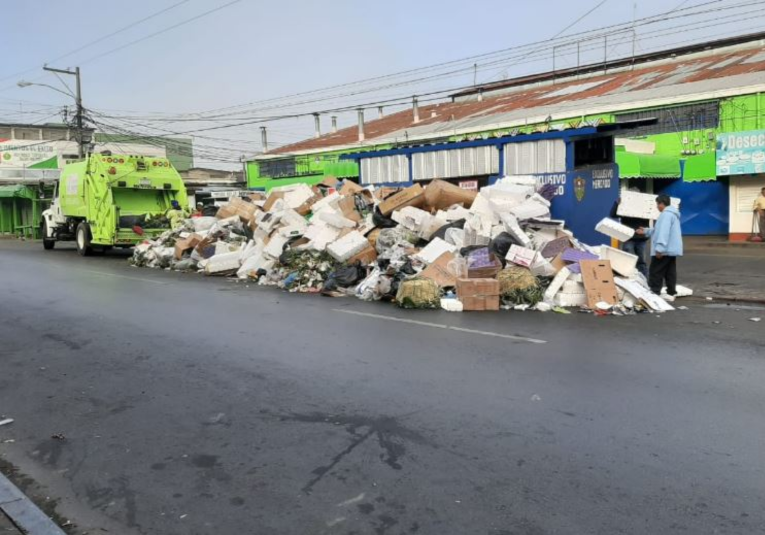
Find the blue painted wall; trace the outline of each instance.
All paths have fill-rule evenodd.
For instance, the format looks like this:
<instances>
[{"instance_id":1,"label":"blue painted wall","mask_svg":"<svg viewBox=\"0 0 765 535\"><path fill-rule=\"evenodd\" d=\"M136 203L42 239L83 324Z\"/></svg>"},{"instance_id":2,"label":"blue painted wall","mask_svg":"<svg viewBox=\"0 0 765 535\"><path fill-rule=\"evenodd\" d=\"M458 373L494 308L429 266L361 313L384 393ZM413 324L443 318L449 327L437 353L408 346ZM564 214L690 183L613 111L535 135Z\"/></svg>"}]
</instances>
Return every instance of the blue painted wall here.
<instances>
[{"instance_id":1,"label":"blue painted wall","mask_svg":"<svg viewBox=\"0 0 765 535\"><path fill-rule=\"evenodd\" d=\"M687 235L729 235L729 184L726 177L720 177L717 181L697 182L685 182L681 180L654 180L655 193L663 193L682 199L681 210L681 218L683 233Z\"/></svg>"}]
</instances>

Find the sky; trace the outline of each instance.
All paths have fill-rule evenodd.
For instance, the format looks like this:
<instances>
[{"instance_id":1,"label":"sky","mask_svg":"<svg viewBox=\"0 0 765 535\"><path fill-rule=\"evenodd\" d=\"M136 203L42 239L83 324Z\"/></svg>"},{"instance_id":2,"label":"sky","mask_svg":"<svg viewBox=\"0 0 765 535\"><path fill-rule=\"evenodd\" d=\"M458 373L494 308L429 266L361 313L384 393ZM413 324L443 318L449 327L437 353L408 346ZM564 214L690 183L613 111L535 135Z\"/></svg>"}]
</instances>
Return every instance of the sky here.
<instances>
[{"instance_id":1,"label":"sky","mask_svg":"<svg viewBox=\"0 0 765 535\"><path fill-rule=\"evenodd\" d=\"M270 144L277 145L297 141L313 134L313 118L308 116L258 123L258 117L313 112L469 85L552 68L551 47L526 48L493 65L488 58L427 72L426 66L547 40L563 32L561 38L677 9L682 10L710 0L539 0L532 2L513 0L417 0L376 2L344 0L235 0L5 0L0 18L0 48L5 51L0 66L0 120L6 122L60 122L62 106L70 104L72 99L45 86L17 87L21 79L67 91L60 80L40 68L47 62L57 67L81 67L84 106L98 114L102 126L169 136L171 132L194 133L197 165L232 168L239 154L253 155L259 150L259 124L268 124ZM748 27L733 19L731 28L706 24L684 31L656 33L658 25L635 28L637 53L693 38L735 33ZM581 42L580 62L602 61L605 46L610 57L631 53L632 30L624 30L603 44L601 38ZM413 70L390 87L383 81L327 91L316 101L300 104L307 96L245 106L241 105L408 70ZM572 43L555 49L557 68L576 64L576 47ZM223 109L203 121L188 121L201 111ZM442 73L442 78L411 82L420 74ZM339 112L341 125L352 123L355 113ZM329 128L328 112L322 116L324 132ZM719 0L716 4L733 4L744 0Z\"/></svg>"}]
</instances>

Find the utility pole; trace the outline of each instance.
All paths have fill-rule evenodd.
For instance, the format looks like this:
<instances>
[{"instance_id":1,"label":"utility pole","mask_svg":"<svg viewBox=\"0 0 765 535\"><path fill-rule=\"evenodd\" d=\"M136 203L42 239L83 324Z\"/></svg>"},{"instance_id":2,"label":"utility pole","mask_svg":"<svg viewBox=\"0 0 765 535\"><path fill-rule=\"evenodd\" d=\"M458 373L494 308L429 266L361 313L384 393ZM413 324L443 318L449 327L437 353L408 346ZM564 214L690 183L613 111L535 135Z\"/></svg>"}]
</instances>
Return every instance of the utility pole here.
<instances>
[{"instance_id":1,"label":"utility pole","mask_svg":"<svg viewBox=\"0 0 765 535\"><path fill-rule=\"evenodd\" d=\"M78 155L81 160L85 157L85 144L83 130L83 112L81 88L80 68L76 67L74 71L66 69L58 69L46 66L42 67L46 71L63 74L71 75L76 77L76 89L75 93L76 109L76 117L75 115L77 133L78 149Z\"/></svg>"}]
</instances>

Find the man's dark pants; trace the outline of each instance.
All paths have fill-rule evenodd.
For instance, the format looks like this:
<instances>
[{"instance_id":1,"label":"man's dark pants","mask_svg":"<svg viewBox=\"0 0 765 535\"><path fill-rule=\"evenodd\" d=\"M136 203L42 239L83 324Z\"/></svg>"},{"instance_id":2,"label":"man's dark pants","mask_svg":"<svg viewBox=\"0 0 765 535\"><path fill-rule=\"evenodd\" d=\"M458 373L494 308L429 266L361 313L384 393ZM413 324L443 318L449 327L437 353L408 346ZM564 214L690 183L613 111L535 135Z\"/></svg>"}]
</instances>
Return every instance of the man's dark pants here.
<instances>
[{"instance_id":1,"label":"man's dark pants","mask_svg":"<svg viewBox=\"0 0 765 535\"><path fill-rule=\"evenodd\" d=\"M648 272L646 260L646 246L649 240L640 240L630 239L622 244L622 250L628 253L638 256L638 259L636 267L639 272L648 278Z\"/></svg>"},{"instance_id":2,"label":"man's dark pants","mask_svg":"<svg viewBox=\"0 0 765 535\"><path fill-rule=\"evenodd\" d=\"M666 280L667 294L674 296L676 293L676 285L677 279L676 262L677 258L673 256L665 256L658 258L654 256L651 260L649 275L649 287L653 293L660 295L664 281Z\"/></svg>"}]
</instances>

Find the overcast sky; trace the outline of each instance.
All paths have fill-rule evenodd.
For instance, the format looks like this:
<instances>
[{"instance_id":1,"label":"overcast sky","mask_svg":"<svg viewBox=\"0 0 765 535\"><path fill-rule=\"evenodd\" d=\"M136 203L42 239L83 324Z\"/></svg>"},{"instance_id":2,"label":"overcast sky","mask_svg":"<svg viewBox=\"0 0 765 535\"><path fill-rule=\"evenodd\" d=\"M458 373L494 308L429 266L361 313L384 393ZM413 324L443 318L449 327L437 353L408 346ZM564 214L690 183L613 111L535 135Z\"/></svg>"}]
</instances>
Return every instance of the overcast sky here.
<instances>
[{"instance_id":1,"label":"overcast sky","mask_svg":"<svg viewBox=\"0 0 765 535\"><path fill-rule=\"evenodd\" d=\"M238 105L448 61L552 38L599 4L601 0L539 0L535 1L485 0L470 3L463 0L390 0L383 2L340 0L243 0L174 29L169 27L232 1L228 0L5 0L0 18L0 46L4 52L0 66L0 120L18 122L56 120L57 106L70 103L67 97L44 87L17 88L20 78L64 88L54 76L43 73L41 66L98 39L102 40L54 62L57 67L81 66L85 107L102 112L142 117L149 113L189 113ZM323 102L277 109L268 114L314 110L347 103L371 102L379 98L472 84L475 75L478 82L552 68L552 58L548 57L483 67L480 60L478 74L469 69L440 79L352 98L339 97ZM705 0L639 0L635 14L630 0L607 0L563 34L570 35L668 11L682 4L681 9L700 4ZM208 132L205 142L218 146L235 139L232 149L256 151L258 124ZM285 143L312 134L313 119L305 117L268 124L273 143ZM664 42L680 42L679 34L641 39L638 28L638 52ZM631 37L624 33L610 44L609 55L630 53ZM558 67L575 63L575 47L556 51ZM602 60L603 45L582 53L582 62ZM113 33L165 8L172 8L124 31ZM173 122L172 131L192 130ZM698 31L711 36L716 32L704 27ZM138 43L110 52L139 39ZM350 113L340 120L351 121Z\"/></svg>"}]
</instances>

